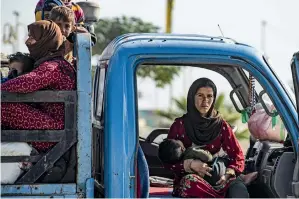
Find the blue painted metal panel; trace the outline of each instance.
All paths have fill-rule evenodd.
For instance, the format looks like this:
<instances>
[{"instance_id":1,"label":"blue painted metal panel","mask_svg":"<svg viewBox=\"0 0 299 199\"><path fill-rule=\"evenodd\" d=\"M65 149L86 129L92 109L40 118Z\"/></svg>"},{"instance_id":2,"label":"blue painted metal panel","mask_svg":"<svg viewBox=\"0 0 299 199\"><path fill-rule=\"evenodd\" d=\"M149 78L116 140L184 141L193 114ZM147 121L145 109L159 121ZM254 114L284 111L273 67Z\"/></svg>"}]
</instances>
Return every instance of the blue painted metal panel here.
<instances>
[{"instance_id":1,"label":"blue painted metal panel","mask_svg":"<svg viewBox=\"0 0 299 199\"><path fill-rule=\"evenodd\" d=\"M105 60L106 59L110 59L118 48L119 47L125 43L133 44L137 44L142 42L143 44L142 48L147 46L147 43L158 40L164 42L166 44L162 43L159 47L163 47L165 44L168 45L169 41L173 42L174 43L179 43L187 41L205 42L202 44L207 45L207 42L212 43L210 42L217 43L232 43L236 44L237 42L229 38L218 37L214 37L203 35L198 35L190 34L186 35L176 34L151 33L150 33L129 33L131 34L126 34L116 37L105 49L102 54L102 55L101 59ZM240 45L244 45L246 44L237 43ZM168 41L167 44L166 43L165 41ZM246 45L249 47L251 46Z\"/></svg>"},{"instance_id":2,"label":"blue painted metal panel","mask_svg":"<svg viewBox=\"0 0 299 199\"><path fill-rule=\"evenodd\" d=\"M75 195L76 193L76 184L37 184L35 185L1 185L1 196L6 195L13 195L14 197L18 195L38 195L42 196L51 195Z\"/></svg>"},{"instance_id":3,"label":"blue painted metal panel","mask_svg":"<svg viewBox=\"0 0 299 199\"><path fill-rule=\"evenodd\" d=\"M105 114L105 121L112 121L110 122L106 122L104 132L105 136L105 149L104 164L105 170L104 175L105 193L105 197L113 198L134 197L134 183L135 179L134 168L137 135L135 114L136 110L136 99L132 95L134 96L136 91L134 85L134 74L133 67L130 66L131 62L124 57L115 56L109 63L106 79ZM113 182L112 186L108 186Z\"/></svg>"},{"instance_id":4,"label":"blue painted metal panel","mask_svg":"<svg viewBox=\"0 0 299 199\"><path fill-rule=\"evenodd\" d=\"M209 37L181 36L162 35L156 34L146 34L139 36L134 35L122 36L116 39L107 47L102 56L102 60L110 59L107 74L105 105L105 121L114 121L105 123L105 176L105 184L108 185L113 181L113 186L105 186L105 197L119 198L128 197L134 197L135 192L132 188L133 184L131 178L135 176L134 169L134 160L135 156L137 139L136 94L135 74L134 73L137 63L147 60L166 63L186 63L227 64L241 67L253 74L267 92L276 107L280 113L293 140L298 139L298 123L297 114L294 106L279 80L265 62L261 54L251 47L243 44L239 44L231 40L213 39Z\"/></svg>"},{"instance_id":5,"label":"blue painted metal panel","mask_svg":"<svg viewBox=\"0 0 299 199\"><path fill-rule=\"evenodd\" d=\"M86 198L94 198L94 192L95 182L93 178L91 178L87 180L86 183Z\"/></svg>"},{"instance_id":6,"label":"blue painted metal panel","mask_svg":"<svg viewBox=\"0 0 299 199\"><path fill-rule=\"evenodd\" d=\"M91 115L92 111L91 110L92 80L91 75L91 43L90 34L85 33L83 34L78 34L76 38L77 50L78 48L77 57L77 77L78 81L77 82L78 104L77 109L77 119L78 123L77 125L78 133L77 154L78 158L77 159L78 163L77 172L77 192L85 192L85 184L87 179L91 178L92 160L92 130L91 123L92 125Z\"/></svg>"}]
</instances>

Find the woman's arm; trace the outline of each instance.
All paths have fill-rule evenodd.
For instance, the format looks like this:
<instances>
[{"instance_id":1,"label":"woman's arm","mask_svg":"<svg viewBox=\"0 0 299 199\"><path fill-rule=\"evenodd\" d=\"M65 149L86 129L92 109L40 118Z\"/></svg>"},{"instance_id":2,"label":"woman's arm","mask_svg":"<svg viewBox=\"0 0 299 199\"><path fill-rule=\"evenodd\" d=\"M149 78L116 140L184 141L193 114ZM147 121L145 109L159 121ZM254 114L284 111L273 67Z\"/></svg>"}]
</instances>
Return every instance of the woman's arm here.
<instances>
[{"instance_id":1,"label":"woman's arm","mask_svg":"<svg viewBox=\"0 0 299 199\"><path fill-rule=\"evenodd\" d=\"M27 93L33 92L47 87L57 80L60 76L60 71L58 68L59 63L57 62L51 61L49 62L45 62L43 63L38 67L29 73L20 76L16 78L10 80L6 82L1 85L1 90L10 92Z\"/></svg>"},{"instance_id":2,"label":"woman's arm","mask_svg":"<svg viewBox=\"0 0 299 199\"><path fill-rule=\"evenodd\" d=\"M238 175L242 173L244 169L245 165L245 161L243 153L241 148L235 135L232 131L231 127L227 124L229 123L224 122L222 126L222 132L221 130L223 142L222 145L223 150L226 152L230 159L229 165L228 165L227 169L227 173L233 175Z\"/></svg>"}]
</instances>

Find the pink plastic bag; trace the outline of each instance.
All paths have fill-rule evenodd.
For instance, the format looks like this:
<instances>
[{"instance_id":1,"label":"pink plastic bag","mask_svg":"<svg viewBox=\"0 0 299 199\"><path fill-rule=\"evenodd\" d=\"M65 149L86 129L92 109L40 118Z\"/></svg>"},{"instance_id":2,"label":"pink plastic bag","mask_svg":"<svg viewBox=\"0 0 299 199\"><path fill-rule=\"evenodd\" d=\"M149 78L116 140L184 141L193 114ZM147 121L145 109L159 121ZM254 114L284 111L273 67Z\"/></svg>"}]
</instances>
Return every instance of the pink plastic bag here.
<instances>
[{"instance_id":1,"label":"pink plastic bag","mask_svg":"<svg viewBox=\"0 0 299 199\"><path fill-rule=\"evenodd\" d=\"M251 116L248 122L248 128L252 136L256 139L261 140L259 141L264 141L281 142L285 140L287 132L279 115L275 117L277 117L277 121L276 125L272 128L272 117L268 115L264 109L261 104L256 104L255 109L256 107L256 112ZM269 111L272 112L276 109L275 108L273 104L267 103L266 102L266 107L267 105Z\"/></svg>"}]
</instances>

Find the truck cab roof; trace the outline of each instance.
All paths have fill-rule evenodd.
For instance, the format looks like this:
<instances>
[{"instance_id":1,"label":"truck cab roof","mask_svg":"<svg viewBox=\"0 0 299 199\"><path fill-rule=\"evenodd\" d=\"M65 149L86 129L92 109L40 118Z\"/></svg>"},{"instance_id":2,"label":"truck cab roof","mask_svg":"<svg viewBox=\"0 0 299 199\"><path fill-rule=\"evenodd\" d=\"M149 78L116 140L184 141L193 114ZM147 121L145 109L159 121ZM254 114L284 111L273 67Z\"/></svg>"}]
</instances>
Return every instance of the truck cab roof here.
<instances>
[{"instance_id":1,"label":"truck cab roof","mask_svg":"<svg viewBox=\"0 0 299 199\"><path fill-rule=\"evenodd\" d=\"M127 55L139 53L140 54L151 52L158 53L166 53L185 54L189 53L194 54L208 54L223 55L243 57L253 57L262 59L262 54L251 46L241 43L229 38L208 36L204 35L184 34L173 34L151 33L132 33L120 36L114 39L106 48L102 53L101 60L108 60L114 55L120 52L124 52L123 49L130 49L126 53Z\"/></svg>"}]
</instances>

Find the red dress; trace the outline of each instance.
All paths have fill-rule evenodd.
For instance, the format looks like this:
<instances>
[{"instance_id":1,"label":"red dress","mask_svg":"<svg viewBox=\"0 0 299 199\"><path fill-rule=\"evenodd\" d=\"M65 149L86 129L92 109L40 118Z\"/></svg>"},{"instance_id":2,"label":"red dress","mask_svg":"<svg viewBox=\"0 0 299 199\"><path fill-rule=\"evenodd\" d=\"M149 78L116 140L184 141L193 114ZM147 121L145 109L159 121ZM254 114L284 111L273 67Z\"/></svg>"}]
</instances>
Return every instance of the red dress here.
<instances>
[{"instance_id":1,"label":"red dress","mask_svg":"<svg viewBox=\"0 0 299 199\"><path fill-rule=\"evenodd\" d=\"M19 93L29 93L43 89L46 90L74 90L76 79L75 72L72 65L64 60L45 61L38 67L31 72L10 80L2 84L1 90L4 91ZM40 103L38 109L24 103L1 103L1 124L12 129L30 129L28 130L46 129L57 130L64 129L64 103ZM31 144L39 151L46 150L56 143L46 143L36 142Z\"/></svg>"},{"instance_id":2,"label":"red dress","mask_svg":"<svg viewBox=\"0 0 299 199\"><path fill-rule=\"evenodd\" d=\"M174 165L165 165L165 167L173 171L175 175L173 196L186 197L209 198L222 198L224 197L229 184L228 182L224 188L216 191L213 187L200 177L198 175L186 173L184 169L183 162L181 162ZM211 143L207 145L202 149L208 150L211 154L215 154L219 152L221 148L227 153L231 160L229 164L228 168L234 169L236 175L239 175L244 169L245 164L244 157L242 150L237 140L228 123L223 122L222 129L219 136ZM192 144L191 140L188 138L185 132L183 120L182 118L177 118L171 127L168 135L168 139L176 139L182 141L186 148L190 147Z\"/></svg>"}]
</instances>

